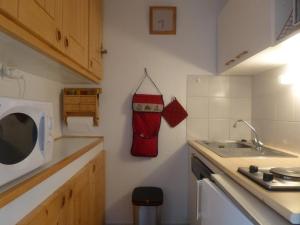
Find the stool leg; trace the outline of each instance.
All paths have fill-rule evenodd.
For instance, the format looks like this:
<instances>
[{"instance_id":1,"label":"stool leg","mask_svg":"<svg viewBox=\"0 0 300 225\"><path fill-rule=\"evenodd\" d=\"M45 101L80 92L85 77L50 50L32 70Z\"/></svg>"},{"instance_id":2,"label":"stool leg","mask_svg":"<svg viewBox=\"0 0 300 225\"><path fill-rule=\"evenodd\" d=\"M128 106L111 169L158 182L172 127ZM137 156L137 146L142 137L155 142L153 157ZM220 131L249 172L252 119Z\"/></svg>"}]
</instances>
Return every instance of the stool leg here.
<instances>
[{"instance_id":1,"label":"stool leg","mask_svg":"<svg viewBox=\"0 0 300 225\"><path fill-rule=\"evenodd\" d=\"M139 219L138 221L139 217L138 215L139 211L139 207L135 205L133 205L133 225L139 225Z\"/></svg>"},{"instance_id":2,"label":"stool leg","mask_svg":"<svg viewBox=\"0 0 300 225\"><path fill-rule=\"evenodd\" d=\"M161 225L161 208L162 207L158 206L156 208L156 225Z\"/></svg>"}]
</instances>

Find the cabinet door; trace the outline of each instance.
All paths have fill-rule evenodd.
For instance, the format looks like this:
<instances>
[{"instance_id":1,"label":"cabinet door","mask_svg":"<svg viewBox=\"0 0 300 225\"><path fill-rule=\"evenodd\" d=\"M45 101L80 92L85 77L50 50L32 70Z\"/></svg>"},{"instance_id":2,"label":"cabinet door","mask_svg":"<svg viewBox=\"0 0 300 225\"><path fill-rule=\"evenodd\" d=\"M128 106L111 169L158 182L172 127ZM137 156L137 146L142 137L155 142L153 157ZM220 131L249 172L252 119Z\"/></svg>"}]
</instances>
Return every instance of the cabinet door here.
<instances>
[{"instance_id":1,"label":"cabinet door","mask_svg":"<svg viewBox=\"0 0 300 225\"><path fill-rule=\"evenodd\" d=\"M89 21L89 70L99 78L102 78L102 72L103 74L102 67L102 59L101 55L102 43L102 0L90 0Z\"/></svg>"},{"instance_id":2,"label":"cabinet door","mask_svg":"<svg viewBox=\"0 0 300 225\"><path fill-rule=\"evenodd\" d=\"M223 192L210 181L204 178L201 191L201 225L215 225L219 224L226 225L254 225L234 204Z\"/></svg>"},{"instance_id":3,"label":"cabinet door","mask_svg":"<svg viewBox=\"0 0 300 225\"><path fill-rule=\"evenodd\" d=\"M90 192L89 171L89 167L86 166L86 167L81 170L73 179L73 186L74 184L73 193L73 198L71 202L72 206L73 225L89 225L90 223L90 211L91 213L90 204Z\"/></svg>"},{"instance_id":4,"label":"cabinet door","mask_svg":"<svg viewBox=\"0 0 300 225\"><path fill-rule=\"evenodd\" d=\"M18 13L18 0L0 0L0 9L9 15L16 18Z\"/></svg>"},{"instance_id":5,"label":"cabinet door","mask_svg":"<svg viewBox=\"0 0 300 225\"><path fill-rule=\"evenodd\" d=\"M63 0L63 19L64 43L65 53L71 58L78 63L88 69L88 34L89 30L88 27L89 1L85 0Z\"/></svg>"},{"instance_id":6,"label":"cabinet door","mask_svg":"<svg viewBox=\"0 0 300 225\"><path fill-rule=\"evenodd\" d=\"M16 225L40 225L45 223L46 220L47 222L47 216L46 209L44 207L40 207L36 209L35 209L30 215L25 218L20 222Z\"/></svg>"},{"instance_id":7,"label":"cabinet door","mask_svg":"<svg viewBox=\"0 0 300 225\"><path fill-rule=\"evenodd\" d=\"M62 29L61 31L62 23L62 0L19 0L19 21L25 26L32 32L38 36L52 46L59 48L61 44L62 40Z\"/></svg>"},{"instance_id":8,"label":"cabinet door","mask_svg":"<svg viewBox=\"0 0 300 225\"><path fill-rule=\"evenodd\" d=\"M90 196L91 202L91 225L104 225L104 220L105 220L104 216L105 204L105 153L103 152L96 157L96 159L91 162L90 173L90 190L91 198Z\"/></svg>"},{"instance_id":9,"label":"cabinet door","mask_svg":"<svg viewBox=\"0 0 300 225\"><path fill-rule=\"evenodd\" d=\"M47 217L47 221L44 222L44 224L49 225L73 225L70 223L68 223L68 208L69 206L67 198L67 194L64 190L62 191L63 190L59 191L55 194L47 201L45 205L47 212L48 216Z\"/></svg>"},{"instance_id":10,"label":"cabinet door","mask_svg":"<svg viewBox=\"0 0 300 225\"><path fill-rule=\"evenodd\" d=\"M270 46L272 42L272 18L271 11L272 9L270 0L253 0L249 1L245 0L229 0L220 13L218 20L218 72L222 72L249 57Z\"/></svg>"}]
</instances>

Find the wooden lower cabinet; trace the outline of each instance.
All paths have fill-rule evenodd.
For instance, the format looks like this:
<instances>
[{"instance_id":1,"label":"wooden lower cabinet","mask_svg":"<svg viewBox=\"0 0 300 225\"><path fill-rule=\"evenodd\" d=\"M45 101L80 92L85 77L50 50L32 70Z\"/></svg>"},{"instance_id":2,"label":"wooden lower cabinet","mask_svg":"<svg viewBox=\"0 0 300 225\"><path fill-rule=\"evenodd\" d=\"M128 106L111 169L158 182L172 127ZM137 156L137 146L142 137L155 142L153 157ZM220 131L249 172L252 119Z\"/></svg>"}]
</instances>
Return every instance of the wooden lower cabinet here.
<instances>
[{"instance_id":1,"label":"wooden lower cabinet","mask_svg":"<svg viewBox=\"0 0 300 225\"><path fill-rule=\"evenodd\" d=\"M105 205L105 152L102 152L97 156L83 168L73 177L61 187L57 190L44 202L18 223L17 225L96 225L104 225Z\"/></svg>"}]
</instances>

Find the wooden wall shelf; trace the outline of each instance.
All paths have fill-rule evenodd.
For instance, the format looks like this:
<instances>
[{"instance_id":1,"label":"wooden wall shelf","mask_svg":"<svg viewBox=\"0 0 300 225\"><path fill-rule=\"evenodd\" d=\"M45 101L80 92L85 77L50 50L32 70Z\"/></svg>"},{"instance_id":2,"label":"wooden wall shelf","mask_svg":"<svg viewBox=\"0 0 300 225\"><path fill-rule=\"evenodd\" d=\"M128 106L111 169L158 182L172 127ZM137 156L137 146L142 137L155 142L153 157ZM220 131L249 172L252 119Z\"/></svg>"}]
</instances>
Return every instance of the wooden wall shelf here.
<instances>
[{"instance_id":1,"label":"wooden wall shelf","mask_svg":"<svg viewBox=\"0 0 300 225\"><path fill-rule=\"evenodd\" d=\"M63 103L64 106L63 115L66 125L68 125L67 120L68 117L93 117L93 120L94 126L98 126L99 116L99 96L102 92L102 88L65 88L64 90Z\"/></svg>"}]
</instances>

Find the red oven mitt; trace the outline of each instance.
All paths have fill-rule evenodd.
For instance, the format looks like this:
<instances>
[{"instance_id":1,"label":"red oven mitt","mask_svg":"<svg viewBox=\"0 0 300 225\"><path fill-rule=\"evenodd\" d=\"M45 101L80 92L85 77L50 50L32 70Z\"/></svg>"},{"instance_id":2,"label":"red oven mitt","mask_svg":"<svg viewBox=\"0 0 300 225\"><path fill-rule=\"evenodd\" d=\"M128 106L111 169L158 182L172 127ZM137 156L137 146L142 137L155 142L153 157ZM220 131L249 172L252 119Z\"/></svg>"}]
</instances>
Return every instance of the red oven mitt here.
<instances>
[{"instance_id":1,"label":"red oven mitt","mask_svg":"<svg viewBox=\"0 0 300 225\"><path fill-rule=\"evenodd\" d=\"M164 109L162 113L163 118L164 118L171 127L175 127L176 126L186 118L187 118L188 114L186 111L178 101L175 97Z\"/></svg>"}]
</instances>

